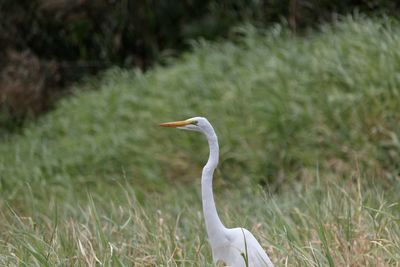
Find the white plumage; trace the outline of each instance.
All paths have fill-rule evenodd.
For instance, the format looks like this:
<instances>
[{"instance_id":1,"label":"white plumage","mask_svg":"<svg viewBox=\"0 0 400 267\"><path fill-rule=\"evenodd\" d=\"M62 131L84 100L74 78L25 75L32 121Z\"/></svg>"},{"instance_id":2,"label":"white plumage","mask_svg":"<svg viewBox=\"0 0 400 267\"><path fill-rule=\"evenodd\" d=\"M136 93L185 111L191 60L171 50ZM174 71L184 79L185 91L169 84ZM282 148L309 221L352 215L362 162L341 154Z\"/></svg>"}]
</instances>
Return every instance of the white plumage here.
<instances>
[{"instance_id":1,"label":"white plumage","mask_svg":"<svg viewBox=\"0 0 400 267\"><path fill-rule=\"evenodd\" d=\"M223 261L227 266L236 267L240 267L245 266L246 249L247 247L247 259L248 267L272 267L273 265L266 253L252 234L247 229L241 228L235 228L231 229L225 229L226 233L226 242L217 247L212 247L214 262Z\"/></svg>"},{"instance_id":2,"label":"white plumage","mask_svg":"<svg viewBox=\"0 0 400 267\"><path fill-rule=\"evenodd\" d=\"M208 141L210 152L208 160L203 169L201 182L202 190L203 211L208 238L212 251L213 259L215 263L221 261L231 267L273 267L272 263L264 250L253 235L247 230L243 228L234 228L230 229L225 227L220 220L216 208L213 196L212 186L213 174L218 164L219 156L219 152L218 139L212 126L206 118L200 117L195 117L184 121L171 122L159 124L162 126L169 127L175 127L181 129L201 132L205 135Z\"/></svg>"}]
</instances>

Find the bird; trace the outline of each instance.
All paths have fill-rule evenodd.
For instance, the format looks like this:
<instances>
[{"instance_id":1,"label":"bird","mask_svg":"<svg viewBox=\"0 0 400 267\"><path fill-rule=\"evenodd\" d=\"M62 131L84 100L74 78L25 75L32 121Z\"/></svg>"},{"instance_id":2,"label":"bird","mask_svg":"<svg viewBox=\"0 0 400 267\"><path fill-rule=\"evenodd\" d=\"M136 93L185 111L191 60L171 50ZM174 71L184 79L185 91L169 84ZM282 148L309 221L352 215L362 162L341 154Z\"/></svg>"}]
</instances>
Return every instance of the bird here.
<instances>
[{"instance_id":1,"label":"bird","mask_svg":"<svg viewBox=\"0 0 400 267\"><path fill-rule=\"evenodd\" d=\"M213 189L212 185L214 172L217 167L219 160L219 147L217 135L209 121L204 117L195 117L180 121L161 123L160 126L167 127L173 127L179 129L199 132L205 135L209 146L209 155L208 160L202 171L201 182L201 189L203 213L208 239L212 252L213 262L217 263L221 262L227 266L234 267L273 267L273 264L267 254L250 231L242 227L234 228L226 228L221 221L217 212L213 194Z\"/></svg>"}]
</instances>

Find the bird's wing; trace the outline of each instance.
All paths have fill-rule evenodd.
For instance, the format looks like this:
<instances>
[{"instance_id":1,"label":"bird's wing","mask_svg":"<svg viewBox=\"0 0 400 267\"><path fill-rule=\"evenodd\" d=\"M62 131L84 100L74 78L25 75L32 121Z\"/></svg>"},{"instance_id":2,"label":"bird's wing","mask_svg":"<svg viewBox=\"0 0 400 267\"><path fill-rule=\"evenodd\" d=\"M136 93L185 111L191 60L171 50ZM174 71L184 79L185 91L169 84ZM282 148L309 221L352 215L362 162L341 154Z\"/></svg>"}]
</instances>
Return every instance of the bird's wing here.
<instances>
[{"instance_id":1,"label":"bird's wing","mask_svg":"<svg viewBox=\"0 0 400 267\"><path fill-rule=\"evenodd\" d=\"M273 265L268 256L264 250L256 239L253 235L252 233L245 229L243 229L245 235L246 241L245 246L247 246L247 252L249 267L273 267Z\"/></svg>"},{"instance_id":2,"label":"bird's wing","mask_svg":"<svg viewBox=\"0 0 400 267\"><path fill-rule=\"evenodd\" d=\"M273 267L273 265L266 253L262 248L256 240L257 243L252 243L248 245L248 252L249 266L258 267Z\"/></svg>"},{"instance_id":3,"label":"bird's wing","mask_svg":"<svg viewBox=\"0 0 400 267\"><path fill-rule=\"evenodd\" d=\"M238 267L246 267L244 257L247 257L249 267L273 267L273 265L266 253L253 235L247 230L243 228L234 228L228 230L228 238L229 242L224 246L216 248L213 254L216 259L222 260L227 266Z\"/></svg>"}]
</instances>

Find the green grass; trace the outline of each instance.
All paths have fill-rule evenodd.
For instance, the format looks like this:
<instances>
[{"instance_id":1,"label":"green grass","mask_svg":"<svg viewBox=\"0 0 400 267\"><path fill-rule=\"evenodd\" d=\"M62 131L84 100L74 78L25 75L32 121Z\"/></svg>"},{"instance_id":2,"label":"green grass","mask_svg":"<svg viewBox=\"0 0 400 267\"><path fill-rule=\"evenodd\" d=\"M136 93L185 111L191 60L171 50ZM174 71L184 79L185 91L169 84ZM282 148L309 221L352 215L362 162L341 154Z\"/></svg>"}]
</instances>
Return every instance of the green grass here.
<instances>
[{"instance_id":1,"label":"green grass","mask_svg":"<svg viewBox=\"0 0 400 267\"><path fill-rule=\"evenodd\" d=\"M46 199L46 204L37 201L22 203L33 209L23 213L15 211L11 206L2 207L1 222L0 265L11 266L93 266L97 265L114 266L212 266L211 254L207 243L201 211L199 191L196 186L179 186L163 194L151 194L145 203L140 204L134 196L134 186L129 184L117 185L120 194L90 194L83 200L69 199L61 204L53 197ZM278 196L270 196L260 189L244 188L240 190L231 190L218 193L217 199L221 217L226 224L231 227L242 225L251 230L267 250L273 262L278 266L394 266L400 261L400 205L398 201L398 187L391 190L384 190L378 185L362 184L361 178L339 185L331 181L320 181L320 185L300 186L293 192L282 193Z\"/></svg>"},{"instance_id":2,"label":"green grass","mask_svg":"<svg viewBox=\"0 0 400 267\"><path fill-rule=\"evenodd\" d=\"M228 226L243 226L252 230L278 266L395 266L400 260L400 206L399 201L400 139L400 25L397 21L348 18L336 25L323 27L320 32L297 38L278 25L264 32L248 26L237 29L235 41L222 43L197 42L192 51L168 67L158 67L146 73L114 69L107 71L102 77L79 86L75 95L61 102L57 108L36 122L26 126L21 134L2 138L0 145L0 265L13 266L155 266L211 266L211 257L205 234L200 205L199 176L207 155L207 144L198 134L157 127L159 122L201 115L208 117L215 127L220 139L221 159L215 182L215 191L221 216Z\"/></svg>"}]
</instances>

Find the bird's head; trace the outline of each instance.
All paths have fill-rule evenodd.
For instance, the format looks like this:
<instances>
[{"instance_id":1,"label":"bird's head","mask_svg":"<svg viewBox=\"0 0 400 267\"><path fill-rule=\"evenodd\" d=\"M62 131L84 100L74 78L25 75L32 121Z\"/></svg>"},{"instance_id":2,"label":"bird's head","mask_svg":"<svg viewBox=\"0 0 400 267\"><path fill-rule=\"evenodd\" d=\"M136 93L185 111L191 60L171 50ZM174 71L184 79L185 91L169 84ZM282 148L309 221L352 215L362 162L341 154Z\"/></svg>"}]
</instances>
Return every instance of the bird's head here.
<instances>
[{"instance_id":1,"label":"bird's head","mask_svg":"<svg viewBox=\"0 0 400 267\"><path fill-rule=\"evenodd\" d=\"M210 124L206 118L202 117L194 117L186 120L162 123L161 122L160 126L167 127L174 127L179 129L188 130L192 131L205 132L208 126L209 128Z\"/></svg>"}]
</instances>

